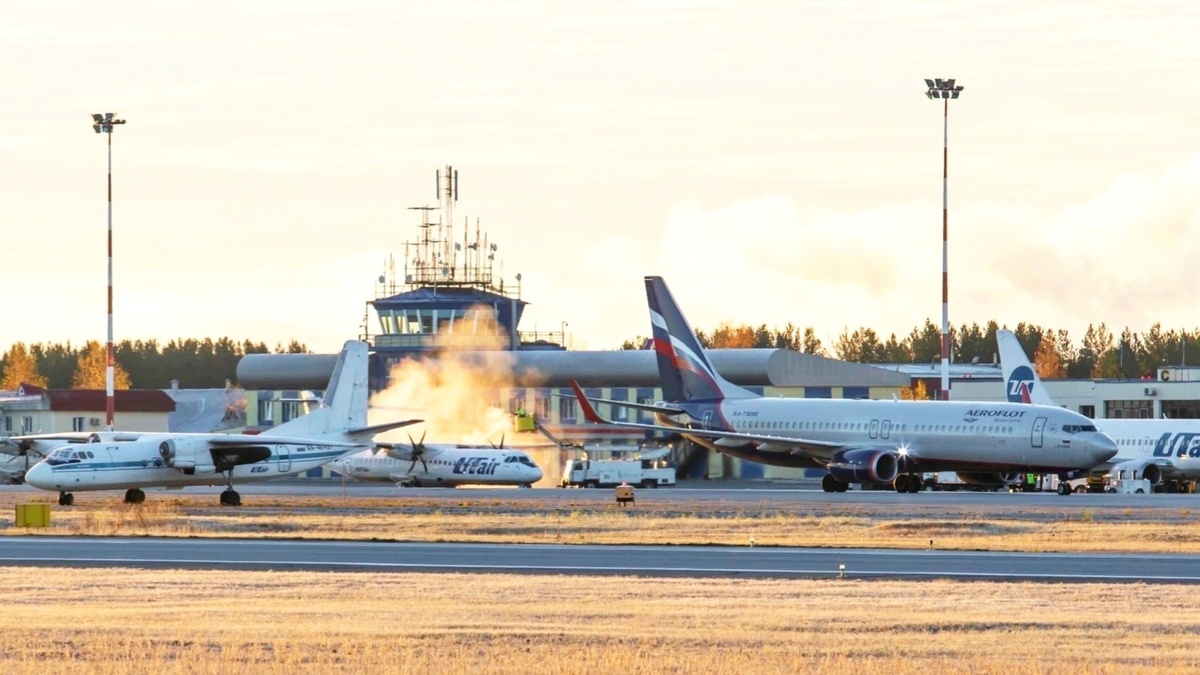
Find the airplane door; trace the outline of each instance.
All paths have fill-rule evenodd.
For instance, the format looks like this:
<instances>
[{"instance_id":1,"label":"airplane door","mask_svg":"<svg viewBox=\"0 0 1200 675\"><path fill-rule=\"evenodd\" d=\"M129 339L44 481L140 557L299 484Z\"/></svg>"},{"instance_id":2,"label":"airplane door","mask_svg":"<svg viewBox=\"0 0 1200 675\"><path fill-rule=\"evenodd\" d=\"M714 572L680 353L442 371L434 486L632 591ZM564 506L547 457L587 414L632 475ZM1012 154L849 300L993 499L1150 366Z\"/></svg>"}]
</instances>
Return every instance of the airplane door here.
<instances>
[{"instance_id":1,"label":"airplane door","mask_svg":"<svg viewBox=\"0 0 1200 675\"><path fill-rule=\"evenodd\" d=\"M890 420L884 420L881 425L880 436L883 440L889 438L891 426Z\"/></svg>"},{"instance_id":2,"label":"airplane door","mask_svg":"<svg viewBox=\"0 0 1200 675\"><path fill-rule=\"evenodd\" d=\"M869 438L873 439L878 437L880 428L880 424L878 420L872 420L869 425Z\"/></svg>"},{"instance_id":3,"label":"airplane door","mask_svg":"<svg viewBox=\"0 0 1200 675\"><path fill-rule=\"evenodd\" d=\"M278 469L280 473L285 473L291 471L291 464L289 448L287 445L277 445L275 451L278 461Z\"/></svg>"},{"instance_id":4,"label":"airplane door","mask_svg":"<svg viewBox=\"0 0 1200 675\"><path fill-rule=\"evenodd\" d=\"M1043 447L1043 442L1044 430L1047 419L1046 417L1039 417L1035 419L1032 429L1031 442L1033 448L1039 448Z\"/></svg>"}]
</instances>

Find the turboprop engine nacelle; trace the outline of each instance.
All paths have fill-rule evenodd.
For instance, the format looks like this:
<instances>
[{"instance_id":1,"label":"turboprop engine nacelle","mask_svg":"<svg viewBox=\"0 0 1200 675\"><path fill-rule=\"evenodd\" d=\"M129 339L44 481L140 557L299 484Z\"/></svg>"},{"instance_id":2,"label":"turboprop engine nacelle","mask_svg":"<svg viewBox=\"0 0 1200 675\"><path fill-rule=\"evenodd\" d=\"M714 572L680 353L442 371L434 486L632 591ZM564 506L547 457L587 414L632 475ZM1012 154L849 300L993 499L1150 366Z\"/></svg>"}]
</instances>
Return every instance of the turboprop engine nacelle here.
<instances>
[{"instance_id":1,"label":"turboprop engine nacelle","mask_svg":"<svg viewBox=\"0 0 1200 675\"><path fill-rule=\"evenodd\" d=\"M159 451L166 465L189 475L198 474L215 473L216 469L211 452L206 442L199 439L175 438L162 441L159 446Z\"/></svg>"}]
</instances>

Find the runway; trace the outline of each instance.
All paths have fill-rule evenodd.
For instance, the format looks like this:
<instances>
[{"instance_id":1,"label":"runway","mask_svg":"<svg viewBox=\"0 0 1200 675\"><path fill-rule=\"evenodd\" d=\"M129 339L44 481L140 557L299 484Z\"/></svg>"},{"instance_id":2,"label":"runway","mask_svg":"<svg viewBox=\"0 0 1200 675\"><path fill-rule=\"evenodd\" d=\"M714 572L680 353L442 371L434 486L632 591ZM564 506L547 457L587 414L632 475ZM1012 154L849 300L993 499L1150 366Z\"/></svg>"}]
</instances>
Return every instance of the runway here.
<instances>
[{"instance_id":1,"label":"runway","mask_svg":"<svg viewBox=\"0 0 1200 675\"><path fill-rule=\"evenodd\" d=\"M677 577L728 577L987 580L1050 582L1130 582L1200 584L1200 555L1158 554L1066 554L900 550L726 547L388 543L382 542L218 539L47 537L0 537L0 565L170 569L210 569L302 571L525 573L583 575L624 575Z\"/></svg>"},{"instance_id":2,"label":"runway","mask_svg":"<svg viewBox=\"0 0 1200 675\"><path fill-rule=\"evenodd\" d=\"M1200 494L1078 494L1060 496L1052 492L1015 493L958 491L900 494L890 490L867 491L853 490L843 493L824 493L815 481L779 482L752 481L712 482L690 481L676 487L637 490L637 500L648 502L693 501L700 503L716 500L724 502L839 505L903 505L910 504L948 506L1027 507L1031 506L1097 510L1140 508L1193 509L1200 506ZM356 497L443 499L449 502L477 499L518 499L544 502L548 505L571 502L612 502L612 489L506 488L399 488L390 484L322 479L282 480L237 485L237 490L249 501L255 496L301 496L328 497L346 495ZM211 495L215 502L223 487L192 486L181 490L145 489L151 501L158 495ZM36 495L51 494L26 486L0 486L0 492L26 492ZM119 490L101 494L120 495Z\"/></svg>"}]
</instances>

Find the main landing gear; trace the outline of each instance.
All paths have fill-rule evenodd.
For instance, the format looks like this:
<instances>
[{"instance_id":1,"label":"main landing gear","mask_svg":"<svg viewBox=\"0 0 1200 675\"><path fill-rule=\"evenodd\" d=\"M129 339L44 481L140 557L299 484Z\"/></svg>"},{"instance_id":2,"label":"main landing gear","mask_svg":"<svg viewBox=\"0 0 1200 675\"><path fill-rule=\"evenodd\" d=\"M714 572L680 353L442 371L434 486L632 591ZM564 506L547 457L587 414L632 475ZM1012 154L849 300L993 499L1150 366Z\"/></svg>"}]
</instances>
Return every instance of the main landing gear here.
<instances>
[{"instance_id":1,"label":"main landing gear","mask_svg":"<svg viewBox=\"0 0 1200 675\"><path fill-rule=\"evenodd\" d=\"M922 477L918 474L900 474L896 476L893 484L896 492L901 493L916 493L921 491L922 487Z\"/></svg>"},{"instance_id":2,"label":"main landing gear","mask_svg":"<svg viewBox=\"0 0 1200 675\"><path fill-rule=\"evenodd\" d=\"M220 504L223 506L241 506L240 494L234 490L232 486L232 469L226 473L227 481L227 487L220 495Z\"/></svg>"},{"instance_id":3,"label":"main landing gear","mask_svg":"<svg viewBox=\"0 0 1200 675\"><path fill-rule=\"evenodd\" d=\"M128 504L140 504L144 502L145 498L145 493L140 489L134 488L126 491L124 499L124 502Z\"/></svg>"},{"instance_id":4,"label":"main landing gear","mask_svg":"<svg viewBox=\"0 0 1200 675\"><path fill-rule=\"evenodd\" d=\"M72 506L74 502L74 494L67 492L60 492L59 498L58 502L60 506Z\"/></svg>"},{"instance_id":5,"label":"main landing gear","mask_svg":"<svg viewBox=\"0 0 1200 675\"><path fill-rule=\"evenodd\" d=\"M846 492L849 488L849 484L836 479L832 474L826 474L822 480L822 489L826 492Z\"/></svg>"}]
</instances>

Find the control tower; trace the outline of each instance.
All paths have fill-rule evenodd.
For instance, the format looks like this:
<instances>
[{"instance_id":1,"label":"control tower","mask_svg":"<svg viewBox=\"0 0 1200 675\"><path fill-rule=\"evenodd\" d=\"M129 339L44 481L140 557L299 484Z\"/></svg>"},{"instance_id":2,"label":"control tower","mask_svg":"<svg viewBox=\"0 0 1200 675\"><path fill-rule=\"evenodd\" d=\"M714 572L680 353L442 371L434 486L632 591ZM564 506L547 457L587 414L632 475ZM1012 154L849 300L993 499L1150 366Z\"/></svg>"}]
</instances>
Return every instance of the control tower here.
<instances>
[{"instance_id":1,"label":"control tower","mask_svg":"<svg viewBox=\"0 0 1200 675\"><path fill-rule=\"evenodd\" d=\"M427 355L444 350L481 350L564 349L564 332L520 332L518 326L527 303L520 296L520 273L506 287L502 263L497 261L498 247L476 221L473 228L464 218L461 238L454 235L454 209L458 199L458 172L450 165L435 173L439 205L409 207L419 215L419 239L404 243L402 263L399 270L394 256L389 257L375 287L375 298L366 303L362 336L387 367L406 357ZM371 333L370 316L372 309L377 319L378 333Z\"/></svg>"}]
</instances>

